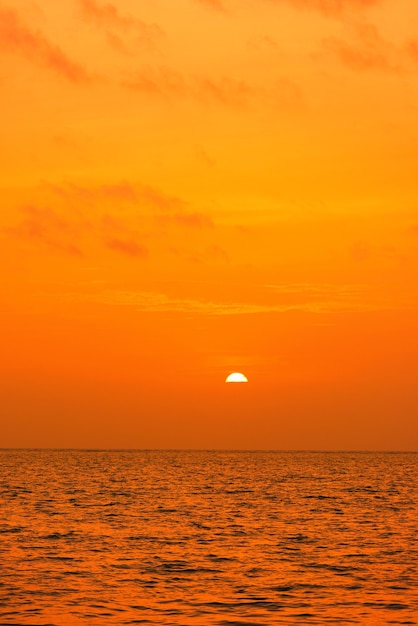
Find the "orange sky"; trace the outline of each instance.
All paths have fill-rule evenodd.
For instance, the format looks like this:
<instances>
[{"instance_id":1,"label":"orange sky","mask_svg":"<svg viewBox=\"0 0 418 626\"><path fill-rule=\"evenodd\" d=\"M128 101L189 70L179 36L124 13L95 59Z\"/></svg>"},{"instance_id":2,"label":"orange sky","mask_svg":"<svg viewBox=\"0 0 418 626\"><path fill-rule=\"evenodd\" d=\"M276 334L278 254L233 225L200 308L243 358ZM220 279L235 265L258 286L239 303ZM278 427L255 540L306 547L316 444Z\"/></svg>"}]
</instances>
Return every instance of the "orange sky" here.
<instances>
[{"instance_id":1,"label":"orange sky","mask_svg":"<svg viewBox=\"0 0 418 626\"><path fill-rule=\"evenodd\" d=\"M1 355L1 447L265 448L286 449L418 449L418 335L417 331L418 209L418 51L417 0L117 0L0 0L0 155ZM225 385L224 379L232 371L244 371L250 383Z\"/></svg>"}]
</instances>

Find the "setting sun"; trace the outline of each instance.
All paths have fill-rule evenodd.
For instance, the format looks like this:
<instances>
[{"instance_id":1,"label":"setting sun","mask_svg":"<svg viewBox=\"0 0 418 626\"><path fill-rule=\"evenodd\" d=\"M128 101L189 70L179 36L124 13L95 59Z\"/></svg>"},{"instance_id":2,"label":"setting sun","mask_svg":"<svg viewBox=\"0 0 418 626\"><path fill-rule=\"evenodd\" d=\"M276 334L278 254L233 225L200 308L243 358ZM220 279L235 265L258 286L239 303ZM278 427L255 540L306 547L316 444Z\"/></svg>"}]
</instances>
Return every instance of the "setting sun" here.
<instances>
[{"instance_id":1,"label":"setting sun","mask_svg":"<svg viewBox=\"0 0 418 626\"><path fill-rule=\"evenodd\" d=\"M225 382L228 383L244 383L248 382L248 380L246 376L241 373L235 372L228 375Z\"/></svg>"}]
</instances>

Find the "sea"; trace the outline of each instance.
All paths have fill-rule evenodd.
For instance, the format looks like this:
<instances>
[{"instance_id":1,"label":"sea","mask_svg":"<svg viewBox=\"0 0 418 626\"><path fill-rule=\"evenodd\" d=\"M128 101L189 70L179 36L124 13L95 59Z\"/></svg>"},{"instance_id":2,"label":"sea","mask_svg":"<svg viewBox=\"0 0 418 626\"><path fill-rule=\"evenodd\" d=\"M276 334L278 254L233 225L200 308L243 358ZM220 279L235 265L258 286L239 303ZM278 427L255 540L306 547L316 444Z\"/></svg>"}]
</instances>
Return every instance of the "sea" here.
<instances>
[{"instance_id":1,"label":"sea","mask_svg":"<svg viewBox=\"0 0 418 626\"><path fill-rule=\"evenodd\" d=\"M75 626L147 625L252 626L307 624L355 624L380 626L388 624L418 624L418 453L350 452L90 450L7 450L0 450L0 625Z\"/></svg>"}]
</instances>

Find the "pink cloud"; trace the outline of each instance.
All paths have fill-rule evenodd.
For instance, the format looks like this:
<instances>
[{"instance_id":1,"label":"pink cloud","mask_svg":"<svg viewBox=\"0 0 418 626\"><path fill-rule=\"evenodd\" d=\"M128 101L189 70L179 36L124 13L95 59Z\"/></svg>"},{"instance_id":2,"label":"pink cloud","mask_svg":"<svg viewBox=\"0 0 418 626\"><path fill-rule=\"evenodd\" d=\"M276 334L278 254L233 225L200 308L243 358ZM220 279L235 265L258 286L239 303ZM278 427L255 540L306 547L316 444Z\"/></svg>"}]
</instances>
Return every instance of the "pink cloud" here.
<instances>
[{"instance_id":1,"label":"pink cloud","mask_svg":"<svg viewBox=\"0 0 418 626\"><path fill-rule=\"evenodd\" d=\"M0 8L0 49L11 53L18 54L30 61L54 71L69 81L76 83L86 82L92 79L82 65L69 58L59 47L48 40L41 32L32 30L23 24L15 11Z\"/></svg>"}]
</instances>

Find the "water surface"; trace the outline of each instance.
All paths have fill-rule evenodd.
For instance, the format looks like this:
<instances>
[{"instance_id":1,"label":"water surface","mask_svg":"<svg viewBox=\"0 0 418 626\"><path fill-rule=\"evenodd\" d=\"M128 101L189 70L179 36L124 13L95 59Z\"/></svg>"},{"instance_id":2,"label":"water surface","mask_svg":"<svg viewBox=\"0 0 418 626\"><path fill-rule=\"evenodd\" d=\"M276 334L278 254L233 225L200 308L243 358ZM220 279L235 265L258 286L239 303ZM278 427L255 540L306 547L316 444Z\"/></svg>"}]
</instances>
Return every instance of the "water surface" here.
<instances>
[{"instance_id":1,"label":"water surface","mask_svg":"<svg viewBox=\"0 0 418 626\"><path fill-rule=\"evenodd\" d=\"M350 624L373 625L418 623L418 544L417 539L418 453L336 453L280 452L4 450L0 454L0 625L110 626L123 624L250 626L281 624Z\"/></svg>"}]
</instances>

